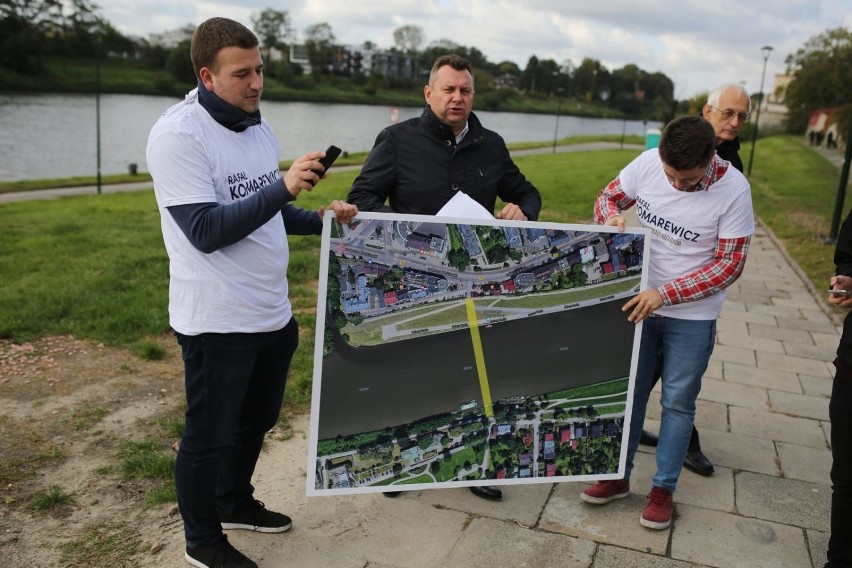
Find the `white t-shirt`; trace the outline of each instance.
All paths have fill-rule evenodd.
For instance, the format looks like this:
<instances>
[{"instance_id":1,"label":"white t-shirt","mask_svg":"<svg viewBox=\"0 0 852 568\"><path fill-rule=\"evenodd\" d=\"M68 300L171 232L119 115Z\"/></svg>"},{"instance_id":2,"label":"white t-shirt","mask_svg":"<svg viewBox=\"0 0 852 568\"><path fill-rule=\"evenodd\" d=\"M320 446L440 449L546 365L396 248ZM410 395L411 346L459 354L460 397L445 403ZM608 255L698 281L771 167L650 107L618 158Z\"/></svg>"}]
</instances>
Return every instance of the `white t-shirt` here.
<instances>
[{"instance_id":1,"label":"white t-shirt","mask_svg":"<svg viewBox=\"0 0 852 568\"><path fill-rule=\"evenodd\" d=\"M155 194L160 211L163 236L170 263L169 314L172 328L183 335L197 335L203 333L256 333L282 329L292 317L286 276L289 258L288 244L282 216L278 214L241 241L208 254L202 253L191 244L166 208L171 206L198 203L228 204L249 196L279 178L279 144L267 121L238 133L219 125L198 102L197 90L193 90L179 103L166 111L151 130L147 147L147 164L154 181Z\"/></svg>"},{"instance_id":2,"label":"white t-shirt","mask_svg":"<svg viewBox=\"0 0 852 568\"><path fill-rule=\"evenodd\" d=\"M674 189L663 171L658 149L654 148L646 151L622 170L619 177L622 188L628 196L636 200L636 212L641 225L651 230L648 287L656 288L712 264L717 241L721 238L732 239L751 235L754 231L754 220L749 183L741 172L730 166L722 177L712 184L707 191L686 192ZM662 307L655 312L660 315L682 319L701 320L717 319L725 296L723 291L700 300ZM715 155L714 160L723 161Z\"/></svg>"}]
</instances>

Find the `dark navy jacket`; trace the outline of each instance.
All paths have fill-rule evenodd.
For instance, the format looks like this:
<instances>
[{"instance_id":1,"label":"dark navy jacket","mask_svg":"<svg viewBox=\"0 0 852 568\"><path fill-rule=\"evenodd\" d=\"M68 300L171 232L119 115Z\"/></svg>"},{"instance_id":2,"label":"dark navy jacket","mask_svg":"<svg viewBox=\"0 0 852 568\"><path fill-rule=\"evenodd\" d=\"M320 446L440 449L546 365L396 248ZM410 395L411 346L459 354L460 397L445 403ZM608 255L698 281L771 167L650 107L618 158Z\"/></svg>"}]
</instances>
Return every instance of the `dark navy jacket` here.
<instances>
[{"instance_id":1,"label":"dark navy jacket","mask_svg":"<svg viewBox=\"0 0 852 568\"><path fill-rule=\"evenodd\" d=\"M459 191L464 192L493 214L498 196L504 202L517 204L529 220L537 220L541 207L540 193L525 177L512 160L504 141L497 133L484 128L472 112L468 119L469 131L458 146L451 128L439 121L427 105L421 116L386 128L380 132L363 168L350 189L347 200L363 211L392 211L396 213L434 215Z\"/></svg>"}]
</instances>

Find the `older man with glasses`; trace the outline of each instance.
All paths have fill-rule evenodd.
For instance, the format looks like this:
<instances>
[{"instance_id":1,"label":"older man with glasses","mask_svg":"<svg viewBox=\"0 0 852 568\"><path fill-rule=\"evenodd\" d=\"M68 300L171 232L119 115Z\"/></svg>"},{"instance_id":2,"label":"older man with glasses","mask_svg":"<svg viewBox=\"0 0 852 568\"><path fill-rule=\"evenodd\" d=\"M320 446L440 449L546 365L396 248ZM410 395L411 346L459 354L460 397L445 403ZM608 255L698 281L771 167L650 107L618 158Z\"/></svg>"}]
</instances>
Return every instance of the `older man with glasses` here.
<instances>
[{"instance_id":1,"label":"older man with glasses","mask_svg":"<svg viewBox=\"0 0 852 568\"><path fill-rule=\"evenodd\" d=\"M702 116L713 125L716 135L717 154L723 159L730 162L739 171L743 172L743 164L738 154L740 146L738 135L748 120L751 106L751 100L747 92L741 84L725 84L715 90L709 97L702 111Z\"/></svg>"}]
</instances>

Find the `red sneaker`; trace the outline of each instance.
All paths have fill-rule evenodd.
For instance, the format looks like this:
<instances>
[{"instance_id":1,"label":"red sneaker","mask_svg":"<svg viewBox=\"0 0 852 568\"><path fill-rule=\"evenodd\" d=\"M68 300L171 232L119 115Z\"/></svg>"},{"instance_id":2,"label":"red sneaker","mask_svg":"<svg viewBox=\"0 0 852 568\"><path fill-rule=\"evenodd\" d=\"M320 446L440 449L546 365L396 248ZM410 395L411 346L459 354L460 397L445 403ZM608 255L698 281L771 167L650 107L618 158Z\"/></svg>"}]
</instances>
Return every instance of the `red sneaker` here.
<instances>
[{"instance_id":1,"label":"red sneaker","mask_svg":"<svg viewBox=\"0 0 852 568\"><path fill-rule=\"evenodd\" d=\"M647 497L648 501L643 511L640 521L641 525L656 530L662 530L670 527L673 511L673 498L672 494L669 490L658 487L653 487Z\"/></svg>"},{"instance_id":2,"label":"red sneaker","mask_svg":"<svg viewBox=\"0 0 852 568\"><path fill-rule=\"evenodd\" d=\"M629 481L623 480L613 480L599 481L596 485L588 487L580 494L580 499L586 502L593 504L600 505L608 503L613 500L627 497L630 494Z\"/></svg>"}]
</instances>

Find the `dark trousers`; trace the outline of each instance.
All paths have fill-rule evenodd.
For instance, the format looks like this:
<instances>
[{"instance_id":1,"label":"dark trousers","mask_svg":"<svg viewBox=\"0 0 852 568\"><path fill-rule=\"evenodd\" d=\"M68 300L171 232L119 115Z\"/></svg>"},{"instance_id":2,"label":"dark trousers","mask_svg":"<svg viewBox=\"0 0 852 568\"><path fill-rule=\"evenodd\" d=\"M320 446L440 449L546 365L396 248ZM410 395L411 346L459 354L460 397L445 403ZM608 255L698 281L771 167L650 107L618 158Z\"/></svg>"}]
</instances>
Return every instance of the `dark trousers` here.
<instances>
[{"instance_id":1,"label":"dark trousers","mask_svg":"<svg viewBox=\"0 0 852 568\"><path fill-rule=\"evenodd\" d=\"M298 343L298 326L294 318L282 330L253 334L234 333L222 334L207 333L196 336L175 335L181 347L185 368L185 385L187 404L184 433L181 439L175 467L176 486L179 509L182 516L187 546L195 547L218 540L222 535L218 512L230 513L253 497L251 480L265 434L278 422L289 365Z\"/></svg>"},{"instance_id":2,"label":"dark trousers","mask_svg":"<svg viewBox=\"0 0 852 568\"><path fill-rule=\"evenodd\" d=\"M687 452L692 452L701 451L699 434L694 424L693 425ZM663 358L663 353L659 351L657 358L656 365L654 371L651 388L654 388L662 376Z\"/></svg>"},{"instance_id":3,"label":"dark trousers","mask_svg":"<svg viewBox=\"0 0 852 568\"><path fill-rule=\"evenodd\" d=\"M832 391L829 409L831 425L832 466L831 471L832 490L831 521L831 533L828 550L829 567L834 568L852 568L852 503L852 380L843 376L835 376Z\"/></svg>"}]
</instances>

